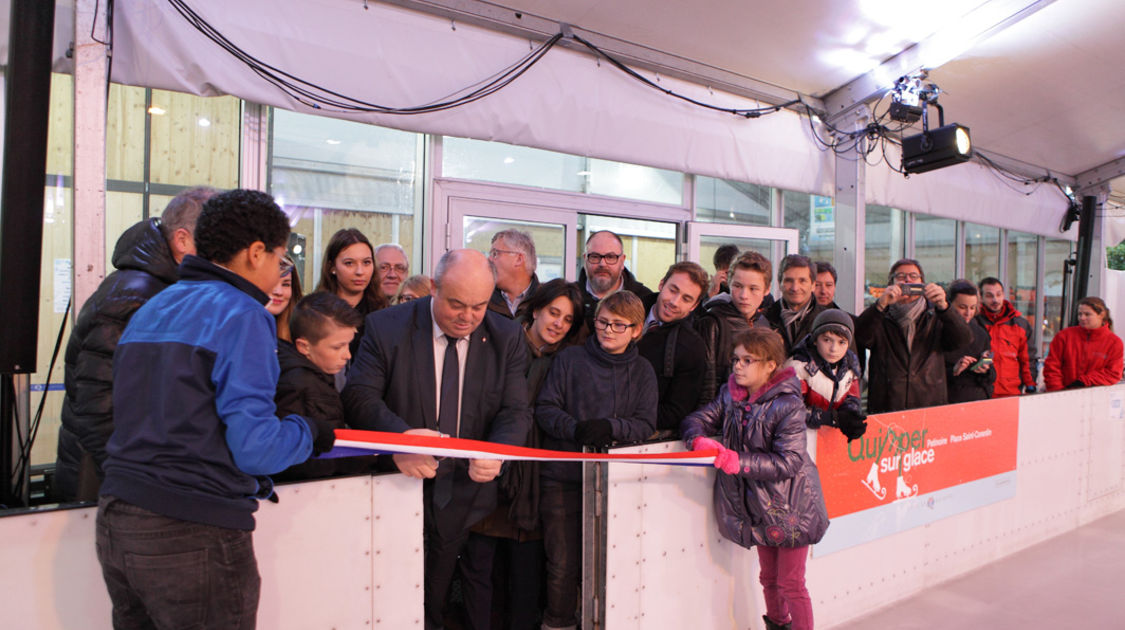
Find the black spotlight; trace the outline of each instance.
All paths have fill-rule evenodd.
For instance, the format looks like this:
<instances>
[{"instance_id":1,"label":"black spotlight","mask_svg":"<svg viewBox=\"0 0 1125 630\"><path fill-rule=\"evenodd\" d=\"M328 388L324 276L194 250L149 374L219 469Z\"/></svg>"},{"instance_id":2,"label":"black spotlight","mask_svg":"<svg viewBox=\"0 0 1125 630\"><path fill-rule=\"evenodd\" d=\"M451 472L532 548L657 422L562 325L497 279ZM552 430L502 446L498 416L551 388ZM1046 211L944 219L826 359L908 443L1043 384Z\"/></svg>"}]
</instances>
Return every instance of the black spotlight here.
<instances>
[{"instance_id":1,"label":"black spotlight","mask_svg":"<svg viewBox=\"0 0 1125 630\"><path fill-rule=\"evenodd\" d=\"M902 167L904 172L909 174L926 172L967 161L972 157L972 146L968 127L954 123L911 136L902 138Z\"/></svg>"}]
</instances>

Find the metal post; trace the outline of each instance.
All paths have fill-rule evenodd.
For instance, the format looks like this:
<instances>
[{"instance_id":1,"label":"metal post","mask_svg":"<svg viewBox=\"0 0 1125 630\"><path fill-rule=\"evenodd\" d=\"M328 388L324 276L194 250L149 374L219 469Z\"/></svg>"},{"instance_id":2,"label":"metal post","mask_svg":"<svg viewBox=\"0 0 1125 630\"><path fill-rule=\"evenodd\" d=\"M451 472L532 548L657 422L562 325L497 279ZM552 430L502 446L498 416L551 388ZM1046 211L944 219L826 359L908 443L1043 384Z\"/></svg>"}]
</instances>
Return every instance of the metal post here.
<instances>
[{"instance_id":1,"label":"metal post","mask_svg":"<svg viewBox=\"0 0 1125 630\"><path fill-rule=\"evenodd\" d=\"M1099 206L1098 197L1091 195L1082 196L1082 206L1079 227L1077 266L1075 274L1075 289L1073 294L1072 319L1071 325L1077 325L1077 301L1086 296L1090 285L1091 269L1096 213Z\"/></svg>"},{"instance_id":2,"label":"metal post","mask_svg":"<svg viewBox=\"0 0 1125 630\"><path fill-rule=\"evenodd\" d=\"M606 565L607 501L608 468L605 462L583 462L582 554L581 607L581 628L591 630L601 630L605 628Z\"/></svg>"},{"instance_id":3,"label":"metal post","mask_svg":"<svg viewBox=\"0 0 1125 630\"><path fill-rule=\"evenodd\" d=\"M836 301L843 310L856 314L863 310L865 285L865 247L866 229L865 162L862 156L866 145L866 139L859 139L853 150L835 156L836 177L834 218L835 224L836 256L835 264L838 272L837 288L846 287L844 292L837 291ZM849 121L841 121L845 129L861 130L867 125L868 113L866 106L853 110Z\"/></svg>"},{"instance_id":4,"label":"metal post","mask_svg":"<svg viewBox=\"0 0 1125 630\"><path fill-rule=\"evenodd\" d=\"M108 71L108 47L93 37L107 38L108 32L105 11L108 4L97 0L76 0L74 7L74 113L73 190L74 197L73 242L73 313L76 318L85 300L96 290L104 278L106 269L105 222L105 207L106 161L105 156Z\"/></svg>"},{"instance_id":5,"label":"metal post","mask_svg":"<svg viewBox=\"0 0 1125 630\"><path fill-rule=\"evenodd\" d=\"M269 192L269 184L267 173L269 146L269 132L268 107L259 104L243 101L242 118L240 188Z\"/></svg>"}]
</instances>

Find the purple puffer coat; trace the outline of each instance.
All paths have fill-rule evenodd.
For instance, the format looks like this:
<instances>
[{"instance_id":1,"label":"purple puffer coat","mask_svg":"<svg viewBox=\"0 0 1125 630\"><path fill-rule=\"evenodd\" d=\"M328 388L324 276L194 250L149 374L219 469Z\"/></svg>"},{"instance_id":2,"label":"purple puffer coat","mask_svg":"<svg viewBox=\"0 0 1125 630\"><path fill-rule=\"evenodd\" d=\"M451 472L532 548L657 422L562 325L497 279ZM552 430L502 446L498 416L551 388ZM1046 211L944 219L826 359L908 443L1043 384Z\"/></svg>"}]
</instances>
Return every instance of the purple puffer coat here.
<instances>
[{"instance_id":1,"label":"purple puffer coat","mask_svg":"<svg viewBox=\"0 0 1125 630\"><path fill-rule=\"evenodd\" d=\"M808 413L801 396L800 383L791 367L778 371L770 381L751 396L731 378L711 403L688 416L680 426L688 447L698 436L710 437L739 452L741 469L738 474L717 473L714 500L719 529L723 536L742 546L800 547L816 543L822 538L829 524L817 469L806 452L805 420Z\"/></svg>"}]
</instances>

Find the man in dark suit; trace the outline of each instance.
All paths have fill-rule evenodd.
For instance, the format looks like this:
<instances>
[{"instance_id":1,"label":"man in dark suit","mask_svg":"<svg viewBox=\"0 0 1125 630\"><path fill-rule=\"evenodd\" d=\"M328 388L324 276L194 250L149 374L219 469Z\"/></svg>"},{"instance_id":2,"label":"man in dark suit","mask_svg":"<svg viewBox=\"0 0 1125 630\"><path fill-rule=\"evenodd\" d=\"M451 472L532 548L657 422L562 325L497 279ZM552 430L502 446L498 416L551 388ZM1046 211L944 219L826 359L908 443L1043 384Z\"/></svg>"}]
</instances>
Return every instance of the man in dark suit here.
<instances>
[{"instance_id":1,"label":"man in dark suit","mask_svg":"<svg viewBox=\"0 0 1125 630\"><path fill-rule=\"evenodd\" d=\"M342 395L349 421L354 428L432 435L446 435L523 446L531 423L525 376L527 357L521 326L487 309L495 282L495 271L484 254L471 250L454 250L443 255L434 272L435 295L369 314L363 337ZM443 627L442 610L458 555L467 538L468 528L495 509L497 478L501 461L480 459L446 459L440 462L427 455L394 455L394 463L403 474L423 480L425 560L425 627L429 630Z\"/></svg>"}]
</instances>

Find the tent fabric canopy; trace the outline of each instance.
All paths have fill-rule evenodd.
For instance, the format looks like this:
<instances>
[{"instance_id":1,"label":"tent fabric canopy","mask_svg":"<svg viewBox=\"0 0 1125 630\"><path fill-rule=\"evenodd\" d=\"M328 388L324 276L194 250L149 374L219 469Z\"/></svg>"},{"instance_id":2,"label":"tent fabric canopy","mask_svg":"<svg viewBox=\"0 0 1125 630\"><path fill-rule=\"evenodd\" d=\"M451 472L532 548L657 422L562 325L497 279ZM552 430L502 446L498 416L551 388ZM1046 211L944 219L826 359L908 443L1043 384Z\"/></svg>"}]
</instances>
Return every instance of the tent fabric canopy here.
<instances>
[{"instance_id":1,"label":"tent fabric canopy","mask_svg":"<svg viewBox=\"0 0 1125 630\"><path fill-rule=\"evenodd\" d=\"M117 0L115 8L113 82L205 95L229 94L250 101L295 111L359 121L397 129L495 141L825 195L833 195L835 155L818 147L806 118L788 110L753 120L707 110L661 94L587 54L557 46L512 84L483 99L461 107L430 114L408 116L313 109L294 100L190 25L167 0ZM263 62L339 93L396 108L438 101L467 86L485 81L529 53L537 42L391 6L354 0L192 0L188 4L225 38ZM882 164L867 167L867 202L1056 236L1067 204L1061 194L1046 184L1029 195L1012 190L979 164L969 164L905 179ZM664 87L707 102L729 107L752 108L760 103L680 80L644 73Z\"/></svg>"}]
</instances>

